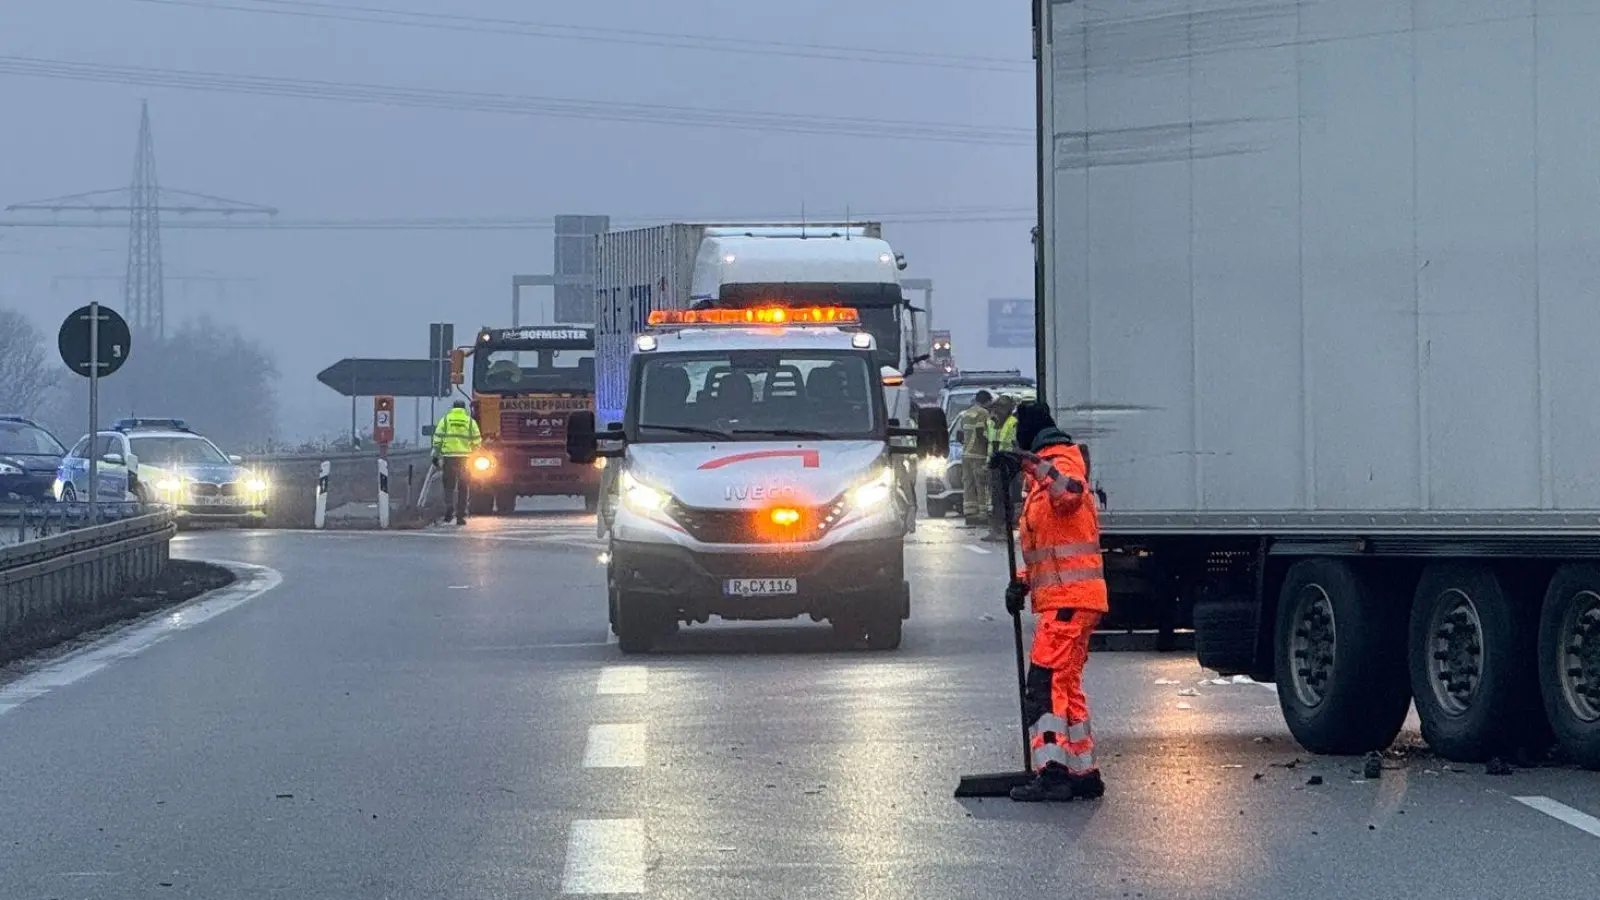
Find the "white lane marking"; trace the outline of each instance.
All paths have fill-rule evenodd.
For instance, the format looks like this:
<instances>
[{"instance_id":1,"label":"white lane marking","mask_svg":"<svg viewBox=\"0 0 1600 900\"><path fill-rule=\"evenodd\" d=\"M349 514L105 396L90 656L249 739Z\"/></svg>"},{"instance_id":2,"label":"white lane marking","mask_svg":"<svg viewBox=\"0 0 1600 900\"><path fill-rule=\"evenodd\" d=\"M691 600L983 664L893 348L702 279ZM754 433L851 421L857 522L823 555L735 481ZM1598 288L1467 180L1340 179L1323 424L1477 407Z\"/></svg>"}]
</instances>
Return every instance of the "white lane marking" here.
<instances>
[{"instance_id":1,"label":"white lane marking","mask_svg":"<svg viewBox=\"0 0 1600 900\"><path fill-rule=\"evenodd\" d=\"M1596 837L1600 837L1600 819L1544 796L1517 796L1512 799Z\"/></svg>"},{"instance_id":2,"label":"white lane marking","mask_svg":"<svg viewBox=\"0 0 1600 900\"><path fill-rule=\"evenodd\" d=\"M647 668L641 665L623 665L619 666L607 666L602 669L597 688L597 693L604 695L643 694L647 692Z\"/></svg>"},{"instance_id":3,"label":"white lane marking","mask_svg":"<svg viewBox=\"0 0 1600 900\"><path fill-rule=\"evenodd\" d=\"M646 851L644 825L642 819L608 819L604 820L576 820L571 825L561 888L564 894L637 894L645 891Z\"/></svg>"},{"instance_id":4,"label":"white lane marking","mask_svg":"<svg viewBox=\"0 0 1600 900\"><path fill-rule=\"evenodd\" d=\"M646 753L644 724L631 723L627 724L598 724L590 727L582 764L586 768L630 768L644 766Z\"/></svg>"},{"instance_id":5,"label":"white lane marking","mask_svg":"<svg viewBox=\"0 0 1600 900\"><path fill-rule=\"evenodd\" d=\"M196 598L64 656L0 689L0 716L31 700L89 677L118 661L137 655L174 634L207 621L271 590L281 583L281 574L270 568L233 562L216 561L235 571L237 579L231 586Z\"/></svg>"},{"instance_id":6,"label":"white lane marking","mask_svg":"<svg viewBox=\"0 0 1600 900\"><path fill-rule=\"evenodd\" d=\"M989 555L992 551L986 548L975 545L968 544L963 547L970 552L981 555Z\"/></svg>"}]
</instances>

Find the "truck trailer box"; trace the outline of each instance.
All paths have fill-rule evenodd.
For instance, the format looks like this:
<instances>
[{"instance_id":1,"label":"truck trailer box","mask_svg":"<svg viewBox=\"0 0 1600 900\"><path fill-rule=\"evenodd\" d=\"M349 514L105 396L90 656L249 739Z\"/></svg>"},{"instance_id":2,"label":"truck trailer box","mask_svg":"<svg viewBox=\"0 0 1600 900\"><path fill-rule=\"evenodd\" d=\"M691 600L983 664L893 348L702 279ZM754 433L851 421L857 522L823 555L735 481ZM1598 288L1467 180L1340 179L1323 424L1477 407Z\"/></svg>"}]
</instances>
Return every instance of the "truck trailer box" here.
<instances>
[{"instance_id":1,"label":"truck trailer box","mask_svg":"<svg viewBox=\"0 0 1600 900\"><path fill-rule=\"evenodd\" d=\"M1073 434L1088 437L1113 526L1122 512L1531 511L1600 509L1600 371L1592 348L1600 329L1600 123L1590 110L1600 79L1600 21L1584 3L1512 3L1363 0L1159 0L1106 4L1044 0L1042 107L1046 366L1049 398Z\"/></svg>"}]
</instances>

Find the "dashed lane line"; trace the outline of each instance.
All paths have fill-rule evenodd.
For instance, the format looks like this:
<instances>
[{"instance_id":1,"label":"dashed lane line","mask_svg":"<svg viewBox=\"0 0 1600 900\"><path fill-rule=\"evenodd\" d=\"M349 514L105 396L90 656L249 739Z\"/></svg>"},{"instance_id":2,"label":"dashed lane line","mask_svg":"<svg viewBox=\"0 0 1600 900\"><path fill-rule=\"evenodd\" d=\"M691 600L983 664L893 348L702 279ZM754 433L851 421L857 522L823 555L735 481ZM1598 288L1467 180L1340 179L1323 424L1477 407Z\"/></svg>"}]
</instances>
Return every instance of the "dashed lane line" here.
<instances>
[{"instance_id":1,"label":"dashed lane line","mask_svg":"<svg viewBox=\"0 0 1600 900\"><path fill-rule=\"evenodd\" d=\"M981 555L989 555L992 551L987 548L972 544L967 544L962 547L970 552Z\"/></svg>"},{"instance_id":2,"label":"dashed lane line","mask_svg":"<svg viewBox=\"0 0 1600 900\"><path fill-rule=\"evenodd\" d=\"M1525 805L1596 837L1600 837L1600 819L1545 796L1519 796L1512 798Z\"/></svg>"},{"instance_id":3,"label":"dashed lane line","mask_svg":"<svg viewBox=\"0 0 1600 900\"><path fill-rule=\"evenodd\" d=\"M573 821L570 829L562 885L563 894L638 894L645 892L646 856L646 841L643 821L639 819L597 819Z\"/></svg>"},{"instance_id":4,"label":"dashed lane line","mask_svg":"<svg viewBox=\"0 0 1600 900\"><path fill-rule=\"evenodd\" d=\"M618 665L604 667L601 671L596 692L601 695L617 695L644 694L647 690L648 671L644 665Z\"/></svg>"},{"instance_id":5,"label":"dashed lane line","mask_svg":"<svg viewBox=\"0 0 1600 900\"><path fill-rule=\"evenodd\" d=\"M201 596L172 608L60 658L0 689L0 717L29 701L92 676L115 663L139 654L175 634L205 622L270 591L281 583L281 574L267 567L218 561L235 572L237 579L233 585Z\"/></svg>"},{"instance_id":6,"label":"dashed lane line","mask_svg":"<svg viewBox=\"0 0 1600 900\"><path fill-rule=\"evenodd\" d=\"M646 758L646 734L644 725L635 723L620 724L610 723L590 726L582 763L584 768L635 768L643 766Z\"/></svg>"}]
</instances>

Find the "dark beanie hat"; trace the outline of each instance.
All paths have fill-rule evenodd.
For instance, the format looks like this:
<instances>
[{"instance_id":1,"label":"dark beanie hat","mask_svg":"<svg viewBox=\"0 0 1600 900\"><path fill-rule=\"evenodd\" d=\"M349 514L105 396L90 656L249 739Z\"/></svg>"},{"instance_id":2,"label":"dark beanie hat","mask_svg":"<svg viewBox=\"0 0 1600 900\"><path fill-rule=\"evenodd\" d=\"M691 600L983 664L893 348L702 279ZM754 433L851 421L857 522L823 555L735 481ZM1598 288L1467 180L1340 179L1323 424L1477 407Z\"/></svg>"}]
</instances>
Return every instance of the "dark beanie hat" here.
<instances>
[{"instance_id":1,"label":"dark beanie hat","mask_svg":"<svg viewBox=\"0 0 1600 900\"><path fill-rule=\"evenodd\" d=\"M1020 449L1030 451L1034 449L1035 442L1040 433L1047 429L1057 428L1047 403L1039 399L1022 403L1015 410L1017 425L1017 442Z\"/></svg>"}]
</instances>

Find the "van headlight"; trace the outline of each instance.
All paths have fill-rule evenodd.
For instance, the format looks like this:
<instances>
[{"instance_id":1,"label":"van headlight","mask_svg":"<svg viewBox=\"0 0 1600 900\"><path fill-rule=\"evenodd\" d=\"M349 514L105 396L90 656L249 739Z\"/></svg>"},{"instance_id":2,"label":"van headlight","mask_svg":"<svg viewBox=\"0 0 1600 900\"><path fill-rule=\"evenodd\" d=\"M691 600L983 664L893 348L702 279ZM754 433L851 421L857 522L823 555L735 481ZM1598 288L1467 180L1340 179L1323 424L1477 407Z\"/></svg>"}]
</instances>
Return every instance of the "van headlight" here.
<instances>
[{"instance_id":1,"label":"van headlight","mask_svg":"<svg viewBox=\"0 0 1600 900\"><path fill-rule=\"evenodd\" d=\"M948 458L937 456L930 456L923 460L921 464L927 475L934 477L942 477L948 471L949 463Z\"/></svg>"},{"instance_id":2,"label":"van headlight","mask_svg":"<svg viewBox=\"0 0 1600 900\"><path fill-rule=\"evenodd\" d=\"M670 495L641 481L629 471L624 471L620 477L619 490L624 504L635 512L647 515L663 509L670 500Z\"/></svg>"},{"instance_id":3,"label":"van headlight","mask_svg":"<svg viewBox=\"0 0 1600 900\"><path fill-rule=\"evenodd\" d=\"M851 490L851 503L858 511L869 512L886 503L890 498L893 486L893 475L889 467L884 467Z\"/></svg>"}]
</instances>

